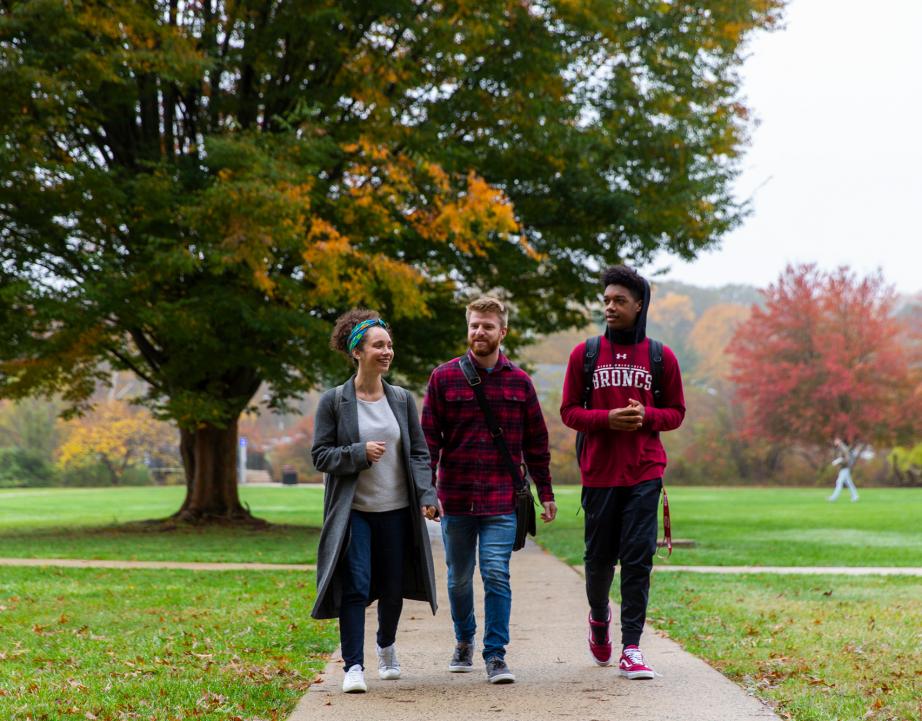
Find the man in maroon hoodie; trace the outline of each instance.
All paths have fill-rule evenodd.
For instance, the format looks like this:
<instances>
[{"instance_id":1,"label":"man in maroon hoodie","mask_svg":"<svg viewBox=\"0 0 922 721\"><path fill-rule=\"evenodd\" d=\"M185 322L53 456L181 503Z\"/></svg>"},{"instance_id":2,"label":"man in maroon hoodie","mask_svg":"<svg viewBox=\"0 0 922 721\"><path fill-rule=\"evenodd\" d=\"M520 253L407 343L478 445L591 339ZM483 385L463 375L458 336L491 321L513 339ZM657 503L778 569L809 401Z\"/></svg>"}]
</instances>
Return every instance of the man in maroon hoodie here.
<instances>
[{"instance_id":1,"label":"man in maroon hoodie","mask_svg":"<svg viewBox=\"0 0 922 721\"><path fill-rule=\"evenodd\" d=\"M612 649L609 628L611 620L609 597L616 563L621 563L621 628L623 649L619 664L620 673L631 679L655 677L638 647L645 619L657 534L657 510L667 458L658 433L679 428L685 413L683 389L678 362L670 349L662 346L661 395L655 404L650 342L646 335L646 319L650 301L650 284L631 268L616 265L603 271L602 282L606 329L594 364L588 401L584 406L584 359L587 343L580 343L570 355L563 391L560 416L566 425L584 434L579 463L582 482L582 505L585 515L585 578L589 607L589 650L596 663L605 667L611 663Z\"/></svg>"}]
</instances>

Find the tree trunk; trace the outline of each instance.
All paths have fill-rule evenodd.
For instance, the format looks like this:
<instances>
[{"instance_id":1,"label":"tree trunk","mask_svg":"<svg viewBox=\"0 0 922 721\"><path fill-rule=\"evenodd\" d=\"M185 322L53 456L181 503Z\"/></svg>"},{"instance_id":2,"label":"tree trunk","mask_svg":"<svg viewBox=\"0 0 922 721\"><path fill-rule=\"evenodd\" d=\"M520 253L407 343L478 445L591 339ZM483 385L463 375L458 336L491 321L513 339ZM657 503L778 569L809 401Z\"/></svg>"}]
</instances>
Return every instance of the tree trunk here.
<instances>
[{"instance_id":1,"label":"tree trunk","mask_svg":"<svg viewBox=\"0 0 922 721\"><path fill-rule=\"evenodd\" d=\"M180 428L180 452L185 475L187 489L186 500L191 497L195 472L195 433L184 428Z\"/></svg>"},{"instance_id":2,"label":"tree trunk","mask_svg":"<svg viewBox=\"0 0 922 721\"><path fill-rule=\"evenodd\" d=\"M103 454L100 454L100 460L109 473L111 485L114 486L119 486L120 478L113 465L107 456Z\"/></svg>"},{"instance_id":3,"label":"tree trunk","mask_svg":"<svg viewBox=\"0 0 922 721\"><path fill-rule=\"evenodd\" d=\"M237 420L223 428L205 425L193 431L182 430L181 435L181 451L187 478L187 491L185 502L174 517L182 521L199 522L234 522L251 523L255 520L247 509L242 506L239 500L237 485Z\"/></svg>"}]
</instances>

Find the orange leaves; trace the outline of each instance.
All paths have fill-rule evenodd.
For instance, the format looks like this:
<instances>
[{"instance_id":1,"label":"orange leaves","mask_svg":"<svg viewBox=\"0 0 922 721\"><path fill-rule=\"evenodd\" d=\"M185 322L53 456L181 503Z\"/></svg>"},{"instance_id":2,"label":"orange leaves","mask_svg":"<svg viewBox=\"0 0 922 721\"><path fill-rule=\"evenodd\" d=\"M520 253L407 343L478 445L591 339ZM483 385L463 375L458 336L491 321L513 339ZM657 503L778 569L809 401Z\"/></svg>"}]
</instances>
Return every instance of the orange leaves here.
<instances>
[{"instance_id":1,"label":"orange leaves","mask_svg":"<svg viewBox=\"0 0 922 721\"><path fill-rule=\"evenodd\" d=\"M358 222L370 227L368 234L380 236L404 232L407 221L423 239L438 243L452 243L461 254L485 256L491 246L499 240L515 239L532 258L538 256L523 237L518 235L520 227L511 202L502 190L490 185L487 181L472 170L463 178L453 178L434 162L416 160L404 155L394 155L387 149L364 138L343 148L354 156L345 178L351 205L343 209L344 224L351 227Z\"/></svg>"},{"instance_id":2,"label":"orange leaves","mask_svg":"<svg viewBox=\"0 0 922 721\"><path fill-rule=\"evenodd\" d=\"M312 218L302 254L305 262L305 274L313 284L312 303L334 305L376 304L383 295L398 314L416 318L428 315L425 297L420 293L427 268L395 255L392 248L409 241L424 249L416 252L426 254L425 246L449 246L450 252L436 251L446 258L455 254L484 257L500 242L516 242L527 256L538 260L538 255L520 232L512 204L506 195L473 171L464 176L451 175L436 163L393 152L386 146L364 137L342 146L349 159L340 184L333 188L324 202L332 205L331 219Z\"/></svg>"},{"instance_id":3,"label":"orange leaves","mask_svg":"<svg viewBox=\"0 0 922 721\"><path fill-rule=\"evenodd\" d=\"M467 189L456 199L443 203L428 227L422 226L423 234L435 240L452 242L462 254L485 256L496 235L512 234L518 229L511 203L502 192L487 183L472 171L467 176Z\"/></svg>"},{"instance_id":4,"label":"orange leaves","mask_svg":"<svg viewBox=\"0 0 922 721\"><path fill-rule=\"evenodd\" d=\"M452 243L461 254L484 257L497 241L513 239L520 244L528 255L535 259L540 258L522 234L516 235L520 228L511 202L502 191L490 185L481 177L471 170L466 179L466 186L455 198L437 196L430 211L416 211L413 216L414 228L426 239L441 243ZM447 191L448 178L440 168L434 172L434 179L443 192Z\"/></svg>"},{"instance_id":5,"label":"orange leaves","mask_svg":"<svg viewBox=\"0 0 922 721\"><path fill-rule=\"evenodd\" d=\"M651 304L649 315L650 319L662 325L670 324L676 326L683 322L688 323L695 321L695 314L693 304L689 296L672 292L668 292L663 298L657 298L655 303Z\"/></svg>"},{"instance_id":6,"label":"orange leaves","mask_svg":"<svg viewBox=\"0 0 922 721\"><path fill-rule=\"evenodd\" d=\"M689 336L690 345L699 358L694 374L698 378L714 382L728 379L731 369L732 358L727 354L726 349L738 326L747 320L750 314L750 308L739 304L726 303L713 306L704 312L694 325Z\"/></svg>"},{"instance_id":7,"label":"orange leaves","mask_svg":"<svg viewBox=\"0 0 922 721\"><path fill-rule=\"evenodd\" d=\"M305 263L305 270L312 281L311 303L318 304L375 305L383 291L395 299L395 314L399 316L416 317L429 315L419 289L423 279L419 271L407 264L380 253L368 253L354 248L347 237L325 220L313 218L302 255Z\"/></svg>"},{"instance_id":8,"label":"orange leaves","mask_svg":"<svg viewBox=\"0 0 922 721\"><path fill-rule=\"evenodd\" d=\"M319 304L337 298L342 292L340 278L347 274L352 249L347 237L343 236L328 222L319 218L312 218L306 238L302 255L305 265L305 271L314 286L310 300L313 304Z\"/></svg>"}]
</instances>

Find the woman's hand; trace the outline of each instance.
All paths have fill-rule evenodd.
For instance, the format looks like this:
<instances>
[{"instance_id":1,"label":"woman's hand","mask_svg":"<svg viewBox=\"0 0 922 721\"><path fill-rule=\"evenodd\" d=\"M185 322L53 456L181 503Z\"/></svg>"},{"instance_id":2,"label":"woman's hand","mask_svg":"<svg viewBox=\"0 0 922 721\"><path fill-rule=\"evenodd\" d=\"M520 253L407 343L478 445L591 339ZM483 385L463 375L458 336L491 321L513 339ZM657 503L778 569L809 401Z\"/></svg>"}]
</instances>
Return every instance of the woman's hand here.
<instances>
[{"instance_id":1,"label":"woman's hand","mask_svg":"<svg viewBox=\"0 0 922 721\"><path fill-rule=\"evenodd\" d=\"M366 456L369 463L373 463L379 460L384 454L386 449L385 446L385 441L370 441L366 443Z\"/></svg>"},{"instance_id":2,"label":"woman's hand","mask_svg":"<svg viewBox=\"0 0 922 721\"><path fill-rule=\"evenodd\" d=\"M439 509L435 506L428 505L426 506L422 506L421 509L422 514L427 520L431 520L436 522L440 522L440 518Z\"/></svg>"}]
</instances>

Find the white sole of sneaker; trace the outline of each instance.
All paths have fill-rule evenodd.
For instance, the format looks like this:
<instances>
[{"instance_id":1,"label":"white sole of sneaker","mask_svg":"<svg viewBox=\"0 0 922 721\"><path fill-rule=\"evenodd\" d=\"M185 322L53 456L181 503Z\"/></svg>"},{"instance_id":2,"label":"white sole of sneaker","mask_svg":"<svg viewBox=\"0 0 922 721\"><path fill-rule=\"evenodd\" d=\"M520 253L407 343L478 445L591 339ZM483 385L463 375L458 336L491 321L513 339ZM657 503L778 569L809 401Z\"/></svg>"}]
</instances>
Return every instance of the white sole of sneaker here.
<instances>
[{"instance_id":1,"label":"white sole of sneaker","mask_svg":"<svg viewBox=\"0 0 922 721\"><path fill-rule=\"evenodd\" d=\"M513 674L509 673L507 674L501 674L488 679L489 683L494 684L506 684L515 682L515 678Z\"/></svg>"},{"instance_id":2,"label":"white sole of sneaker","mask_svg":"<svg viewBox=\"0 0 922 721\"><path fill-rule=\"evenodd\" d=\"M343 686L343 693L363 693L367 692L367 685L363 684L361 685L357 685Z\"/></svg>"},{"instance_id":3,"label":"white sole of sneaker","mask_svg":"<svg viewBox=\"0 0 922 721\"><path fill-rule=\"evenodd\" d=\"M474 671L473 664L469 665L452 665L451 662L448 666L449 672L456 673L468 673ZM476 646L474 641L471 641L471 650L472 658L476 651Z\"/></svg>"},{"instance_id":4,"label":"white sole of sneaker","mask_svg":"<svg viewBox=\"0 0 922 721\"><path fill-rule=\"evenodd\" d=\"M401 675L400 669L392 668L388 669L379 670L379 678L382 680L395 680L400 679Z\"/></svg>"},{"instance_id":5,"label":"white sole of sneaker","mask_svg":"<svg viewBox=\"0 0 922 721\"><path fill-rule=\"evenodd\" d=\"M603 662L597 659L591 651L588 651L588 655L595 665L602 667L606 667L610 666L612 662L610 658L608 661Z\"/></svg>"},{"instance_id":6,"label":"white sole of sneaker","mask_svg":"<svg viewBox=\"0 0 922 721\"><path fill-rule=\"evenodd\" d=\"M619 674L631 680L638 680L655 679L655 672L651 671L641 671L629 672L619 669Z\"/></svg>"}]
</instances>

